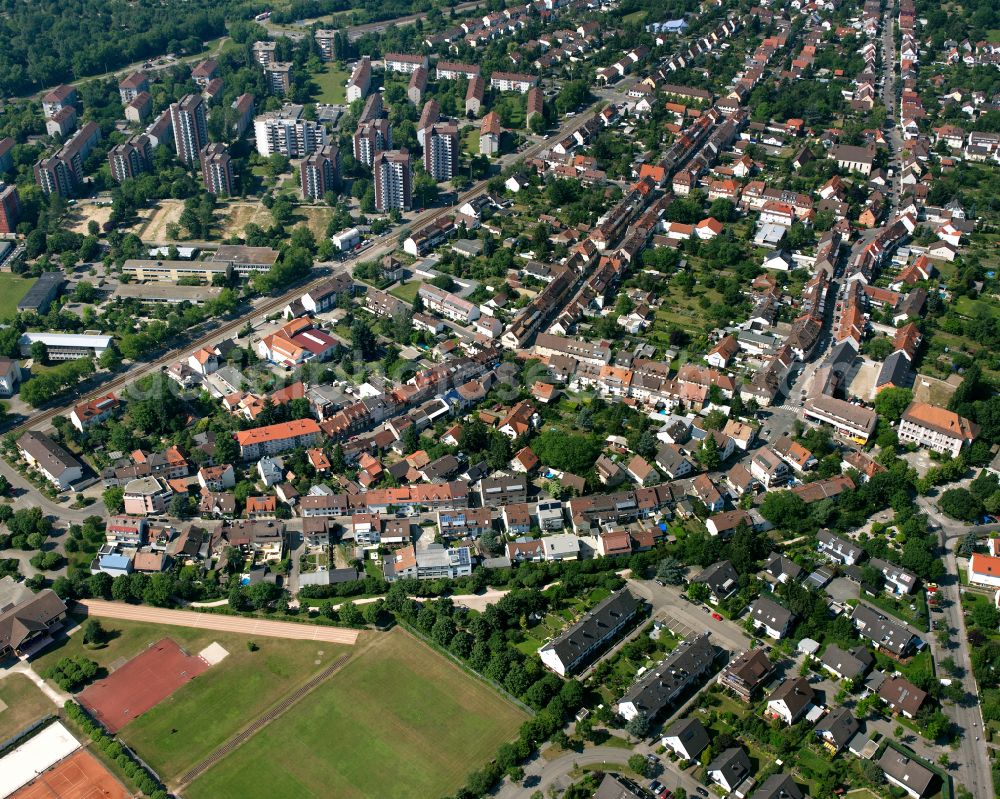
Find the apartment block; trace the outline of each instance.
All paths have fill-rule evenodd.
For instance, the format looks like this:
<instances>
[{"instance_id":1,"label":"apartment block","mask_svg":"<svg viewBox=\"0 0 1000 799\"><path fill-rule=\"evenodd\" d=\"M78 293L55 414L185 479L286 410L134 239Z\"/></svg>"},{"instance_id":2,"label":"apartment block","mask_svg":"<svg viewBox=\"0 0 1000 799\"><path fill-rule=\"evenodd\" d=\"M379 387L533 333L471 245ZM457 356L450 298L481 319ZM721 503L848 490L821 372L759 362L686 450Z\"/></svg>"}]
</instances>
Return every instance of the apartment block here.
<instances>
[{"instance_id":1,"label":"apartment block","mask_svg":"<svg viewBox=\"0 0 1000 799\"><path fill-rule=\"evenodd\" d=\"M382 151L375 156L373 167L376 209L380 212L386 212L394 208L403 211L410 210L412 206L412 169L409 152L405 149L396 151Z\"/></svg>"},{"instance_id":2,"label":"apartment block","mask_svg":"<svg viewBox=\"0 0 1000 799\"><path fill-rule=\"evenodd\" d=\"M392 138L390 121L385 117L360 122L353 136L353 154L356 161L366 166L374 166L375 154L392 149Z\"/></svg>"},{"instance_id":3,"label":"apartment block","mask_svg":"<svg viewBox=\"0 0 1000 799\"><path fill-rule=\"evenodd\" d=\"M119 90L121 101L123 105L127 104L134 100L138 95L144 92L149 92L150 85L148 76L143 72L135 72L124 78L119 83Z\"/></svg>"},{"instance_id":4,"label":"apartment block","mask_svg":"<svg viewBox=\"0 0 1000 799\"><path fill-rule=\"evenodd\" d=\"M328 62L336 60L336 48L335 46L337 31L330 29L320 29L314 32L315 41L320 52L321 61Z\"/></svg>"},{"instance_id":5,"label":"apartment block","mask_svg":"<svg viewBox=\"0 0 1000 799\"><path fill-rule=\"evenodd\" d=\"M187 166L199 162L201 150L208 144L208 136L206 114L204 102L200 95L191 94L184 97L178 102L171 104L169 109L176 153L179 160Z\"/></svg>"},{"instance_id":6,"label":"apartment block","mask_svg":"<svg viewBox=\"0 0 1000 799\"><path fill-rule=\"evenodd\" d=\"M20 205L19 194L16 186L12 184L8 185L0 182L0 233L5 234L9 234L15 231L17 222L20 214Z\"/></svg>"},{"instance_id":7,"label":"apartment block","mask_svg":"<svg viewBox=\"0 0 1000 799\"><path fill-rule=\"evenodd\" d=\"M293 159L305 157L327 144L329 138L326 126L322 123L302 118L303 105L286 105L282 109L260 115L254 121L254 127L257 151L262 156L267 157L273 154L279 153Z\"/></svg>"},{"instance_id":8,"label":"apartment block","mask_svg":"<svg viewBox=\"0 0 1000 799\"><path fill-rule=\"evenodd\" d=\"M971 444L978 434L978 427L969 420L943 408L919 402L913 402L902 415L897 432L900 442L913 443L939 453L957 457L963 448Z\"/></svg>"},{"instance_id":9,"label":"apartment block","mask_svg":"<svg viewBox=\"0 0 1000 799\"><path fill-rule=\"evenodd\" d=\"M333 191L340 179L340 156L339 149L333 145L327 145L313 152L304 159L300 166L300 180L303 198L314 201L323 199L327 193Z\"/></svg>"},{"instance_id":10,"label":"apartment block","mask_svg":"<svg viewBox=\"0 0 1000 799\"><path fill-rule=\"evenodd\" d=\"M428 174L438 181L446 181L454 177L458 170L460 144L458 128L454 123L433 124L425 133L424 142L424 167Z\"/></svg>"},{"instance_id":11,"label":"apartment block","mask_svg":"<svg viewBox=\"0 0 1000 799\"><path fill-rule=\"evenodd\" d=\"M283 97L290 91L290 79L292 64L288 62L271 62L264 66L265 79L271 93Z\"/></svg>"},{"instance_id":12,"label":"apartment block","mask_svg":"<svg viewBox=\"0 0 1000 799\"><path fill-rule=\"evenodd\" d=\"M204 186L209 193L220 196L231 196L234 192L234 178L231 159L227 145L220 143L211 143L201 150L201 165Z\"/></svg>"},{"instance_id":13,"label":"apartment block","mask_svg":"<svg viewBox=\"0 0 1000 799\"><path fill-rule=\"evenodd\" d=\"M237 432L236 437L242 459L248 460L282 452L298 447L314 446L319 440L321 431L317 422L311 419L303 419L290 422L266 426Z\"/></svg>"},{"instance_id":14,"label":"apartment block","mask_svg":"<svg viewBox=\"0 0 1000 799\"><path fill-rule=\"evenodd\" d=\"M152 153L149 137L144 134L140 134L130 138L127 142L115 146L108 152L108 161L112 176L119 183L132 178L150 169Z\"/></svg>"}]
</instances>

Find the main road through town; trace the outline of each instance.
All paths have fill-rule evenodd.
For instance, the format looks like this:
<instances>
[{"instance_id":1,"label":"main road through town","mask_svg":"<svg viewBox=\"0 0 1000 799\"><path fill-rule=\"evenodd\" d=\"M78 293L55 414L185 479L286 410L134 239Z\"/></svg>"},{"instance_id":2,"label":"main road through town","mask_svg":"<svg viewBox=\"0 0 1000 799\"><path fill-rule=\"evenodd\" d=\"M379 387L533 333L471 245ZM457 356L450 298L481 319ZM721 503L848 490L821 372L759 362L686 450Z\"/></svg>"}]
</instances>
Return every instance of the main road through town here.
<instances>
[{"instance_id":1,"label":"main road through town","mask_svg":"<svg viewBox=\"0 0 1000 799\"><path fill-rule=\"evenodd\" d=\"M327 280L331 271L335 271L339 266L336 262L318 265L324 275L275 297L271 296L259 300L244 313L213 328L208 332L164 354L152 361L135 363L123 373L93 387L84 394L72 394L68 403L40 410L12 430L18 434L31 430L43 430L50 426L51 419L58 415L68 415L77 404L113 391L119 391L142 377L157 372L181 358L184 354L218 342L238 332L246 323L256 319L262 320L269 315L278 312L291 301ZM510 154L504 163L510 163L516 159L532 157L570 135L587 121L601 100L596 101L575 116L567 119L556 133L546 139L539 140L517 153ZM454 212L458 206L487 191L488 180L482 180L458 196L454 205L427 209L407 221L406 226L412 230L417 230L443 216ZM349 271L361 260L376 260L398 248L396 237L399 231L394 230L376 240L375 245L351 257L344 264Z\"/></svg>"}]
</instances>

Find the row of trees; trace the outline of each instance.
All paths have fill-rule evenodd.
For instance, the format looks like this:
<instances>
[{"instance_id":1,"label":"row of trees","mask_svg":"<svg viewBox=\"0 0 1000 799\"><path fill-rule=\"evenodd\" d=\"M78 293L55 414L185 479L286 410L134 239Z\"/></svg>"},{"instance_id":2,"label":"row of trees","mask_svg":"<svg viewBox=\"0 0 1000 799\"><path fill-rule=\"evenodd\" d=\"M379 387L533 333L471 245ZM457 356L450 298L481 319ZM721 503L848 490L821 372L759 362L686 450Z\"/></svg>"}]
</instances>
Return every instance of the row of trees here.
<instances>
[{"instance_id":1,"label":"row of trees","mask_svg":"<svg viewBox=\"0 0 1000 799\"><path fill-rule=\"evenodd\" d=\"M113 737L78 704L70 699L63 707L68 718L80 727L85 735L91 739L122 771L149 799L168 799L168 794L163 785L132 755L130 751Z\"/></svg>"}]
</instances>

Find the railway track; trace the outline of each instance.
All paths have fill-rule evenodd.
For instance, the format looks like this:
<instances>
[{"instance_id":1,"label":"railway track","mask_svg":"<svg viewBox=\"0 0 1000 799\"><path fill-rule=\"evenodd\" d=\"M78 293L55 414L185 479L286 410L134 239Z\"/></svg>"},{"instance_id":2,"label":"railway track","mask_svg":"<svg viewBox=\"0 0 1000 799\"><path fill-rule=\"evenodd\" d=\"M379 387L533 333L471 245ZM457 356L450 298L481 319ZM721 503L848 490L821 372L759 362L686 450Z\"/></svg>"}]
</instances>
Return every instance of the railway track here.
<instances>
[{"instance_id":1,"label":"railway track","mask_svg":"<svg viewBox=\"0 0 1000 799\"><path fill-rule=\"evenodd\" d=\"M240 329L255 316L266 316L281 309L291 301L328 280L327 274L299 286L275 298L269 299L241 316L173 349L151 362L137 364L126 372L79 395L70 403L41 410L4 432L19 434L32 430L43 430L55 415L69 415L74 406L113 391L117 391L175 361L185 353L215 342ZM466 191L458 195L453 205L428 210L414 218L406 227L415 230L425 226L443 216L454 212L457 207L486 192L489 180L482 180ZM518 158L526 159L535 156L546 147L570 135L587 121L598 100L590 106L581 111L570 124L563 126L549 138L534 144L517 154ZM395 235L385 237L377 245L352 257L344 265L349 271L359 259L369 260L397 249Z\"/></svg>"}]
</instances>

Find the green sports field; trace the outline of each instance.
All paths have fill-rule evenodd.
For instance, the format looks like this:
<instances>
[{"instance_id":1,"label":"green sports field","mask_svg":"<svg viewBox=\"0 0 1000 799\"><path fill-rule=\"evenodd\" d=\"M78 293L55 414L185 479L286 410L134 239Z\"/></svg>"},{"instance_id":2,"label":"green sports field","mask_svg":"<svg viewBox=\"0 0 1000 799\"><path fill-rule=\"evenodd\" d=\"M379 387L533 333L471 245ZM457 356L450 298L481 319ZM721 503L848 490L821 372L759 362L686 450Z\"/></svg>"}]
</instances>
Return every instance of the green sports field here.
<instances>
[{"instance_id":1,"label":"green sports field","mask_svg":"<svg viewBox=\"0 0 1000 799\"><path fill-rule=\"evenodd\" d=\"M115 636L103 649L91 650L84 646L80 632L68 637L63 644L49 651L34 664L41 674L60 657L78 655L94 660L107 667L131 658L162 638L170 637L191 654L197 654L214 641L230 652L225 659L179 689L171 696L124 727L119 734L165 780L173 779L197 763L278 701L351 648L331 644L261 637L253 639L259 648L251 653L246 646L250 636L206 630L106 619L101 624Z\"/></svg>"},{"instance_id":2,"label":"green sports field","mask_svg":"<svg viewBox=\"0 0 1000 799\"><path fill-rule=\"evenodd\" d=\"M17 312L17 306L35 280L31 278L23 278L11 273L0 273L0 319L12 318Z\"/></svg>"},{"instance_id":3,"label":"green sports field","mask_svg":"<svg viewBox=\"0 0 1000 799\"><path fill-rule=\"evenodd\" d=\"M312 693L184 790L185 799L306 799L310 797L385 797L423 799L453 793L471 772L492 758L500 744L513 739L526 714L474 677L410 635L398 629L380 636Z\"/></svg>"},{"instance_id":4,"label":"green sports field","mask_svg":"<svg viewBox=\"0 0 1000 799\"><path fill-rule=\"evenodd\" d=\"M0 680L0 735L0 742L10 739L29 725L49 715L56 714L59 709L28 677L18 673L12 673Z\"/></svg>"}]
</instances>

